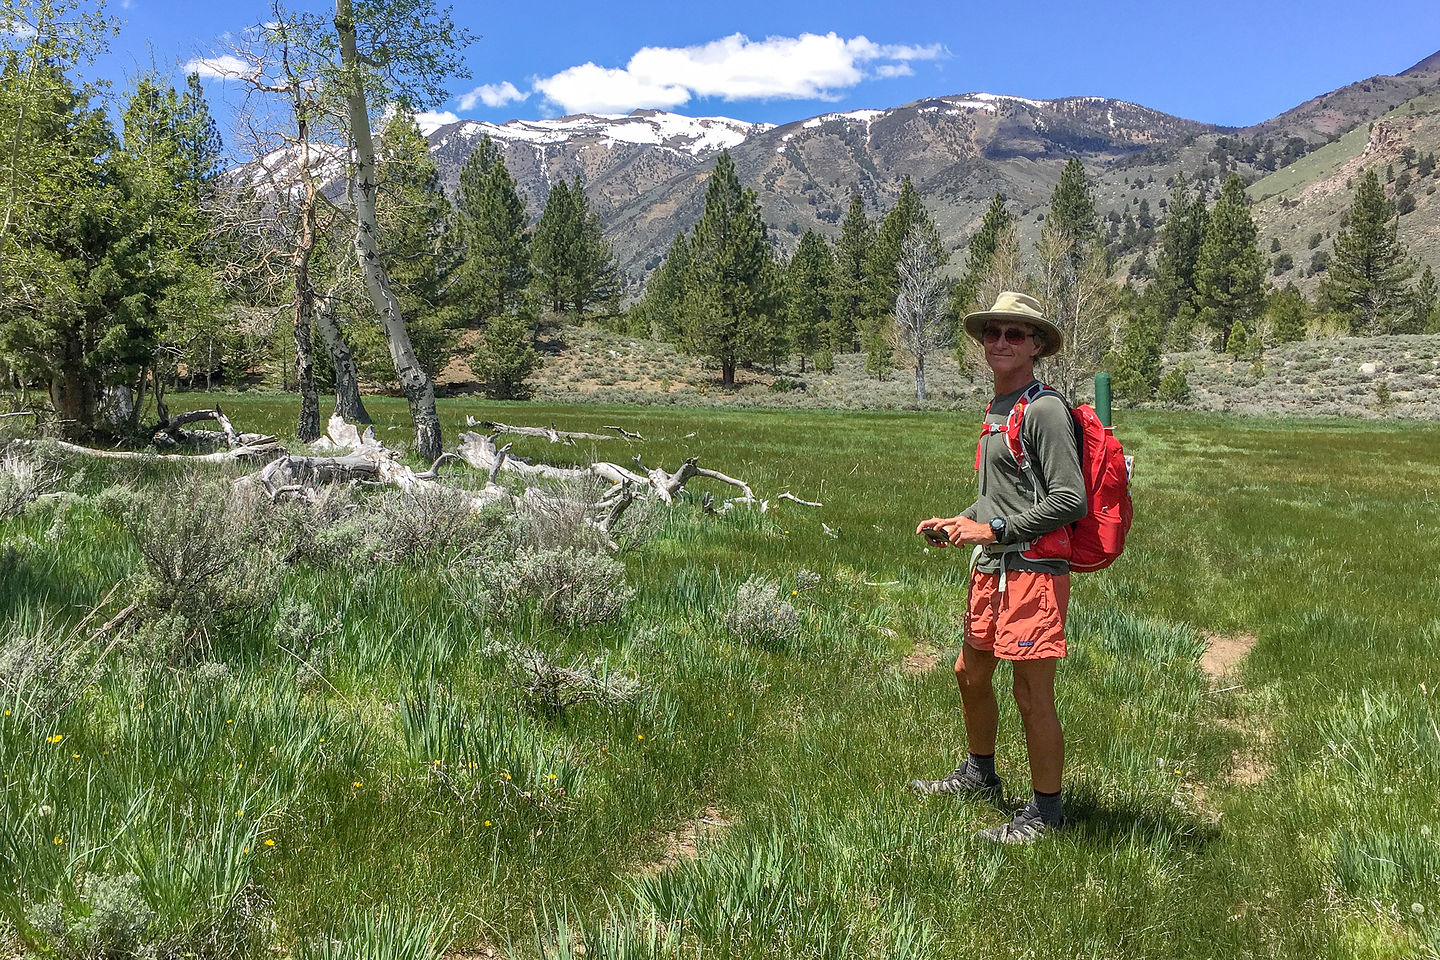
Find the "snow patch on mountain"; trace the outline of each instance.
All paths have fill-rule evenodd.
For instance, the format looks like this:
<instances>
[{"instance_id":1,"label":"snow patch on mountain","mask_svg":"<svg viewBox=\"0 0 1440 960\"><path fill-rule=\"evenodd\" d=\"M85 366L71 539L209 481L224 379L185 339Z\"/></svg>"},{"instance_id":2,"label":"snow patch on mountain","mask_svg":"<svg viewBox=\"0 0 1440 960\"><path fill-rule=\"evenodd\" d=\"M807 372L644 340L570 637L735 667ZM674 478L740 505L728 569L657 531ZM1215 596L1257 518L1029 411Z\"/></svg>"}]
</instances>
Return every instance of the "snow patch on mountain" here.
<instances>
[{"instance_id":1,"label":"snow patch on mountain","mask_svg":"<svg viewBox=\"0 0 1440 960\"><path fill-rule=\"evenodd\" d=\"M807 120L802 123L802 128L811 129L818 127L828 122L847 122L851 121L864 123L867 127L876 119L885 115L888 111L872 109L860 109L841 113L831 113L818 116Z\"/></svg>"},{"instance_id":2,"label":"snow patch on mountain","mask_svg":"<svg viewBox=\"0 0 1440 960\"><path fill-rule=\"evenodd\" d=\"M619 143L657 146L701 157L737 145L753 133L771 128L774 124L752 123L721 117L691 117L654 110L638 110L630 114L586 114L547 120L512 120L502 124L464 120L441 138L442 147L453 135L475 141L487 133L492 139L546 145L587 139L609 147Z\"/></svg>"}]
</instances>

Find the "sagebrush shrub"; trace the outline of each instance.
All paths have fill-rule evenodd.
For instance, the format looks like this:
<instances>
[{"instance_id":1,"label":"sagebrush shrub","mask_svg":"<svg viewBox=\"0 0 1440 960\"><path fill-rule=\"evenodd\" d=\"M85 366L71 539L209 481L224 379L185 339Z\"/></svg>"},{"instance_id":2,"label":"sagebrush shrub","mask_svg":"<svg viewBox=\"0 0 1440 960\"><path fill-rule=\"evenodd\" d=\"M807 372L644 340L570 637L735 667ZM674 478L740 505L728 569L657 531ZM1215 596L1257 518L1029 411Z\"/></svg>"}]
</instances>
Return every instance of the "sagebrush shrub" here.
<instances>
[{"instance_id":1,"label":"sagebrush shrub","mask_svg":"<svg viewBox=\"0 0 1440 960\"><path fill-rule=\"evenodd\" d=\"M11 450L0 456L0 521L19 515L33 502L56 487L59 479L59 472L45 463L40 458Z\"/></svg>"},{"instance_id":2,"label":"sagebrush shrub","mask_svg":"<svg viewBox=\"0 0 1440 960\"><path fill-rule=\"evenodd\" d=\"M153 947L145 943L147 930L154 915L144 896L140 879L133 872L121 875L90 874L84 877L77 886L75 903L67 904L54 897L32 905L27 912L27 920L32 929L48 941L47 946L60 956L81 957L125 957L154 956Z\"/></svg>"},{"instance_id":3,"label":"sagebrush shrub","mask_svg":"<svg viewBox=\"0 0 1440 960\"><path fill-rule=\"evenodd\" d=\"M26 711L39 716L51 716L61 712L80 695L93 676L97 652L83 631L75 629L62 633L43 625L28 630L11 623L0 638L0 692L8 708L13 704L23 705Z\"/></svg>"},{"instance_id":4,"label":"sagebrush shrub","mask_svg":"<svg viewBox=\"0 0 1440 960\"><path fill-rule=\"evenodd\" d=\"M733 601L723 614L723 625L739 642L779 650L788 649L799 636L801 627L799 615L795 607L787 600L782 599L779 585L763 577L755 576L748 579L738 587Z\"/></svg>"},{"instance_id":5,"label":"sagebrush shrub","mask_svg":"<svg viewBox=\"0 0 1440 960\"><path fill-rule=\"evenodd\" d=\"M262 619L270 607L278 585L277 560L264 542L264 506L254 493L239 489L228 481L176 480L157 489L135 489L114 485L101 493L97 504L131 536L140 553L145 569L136 579L134 594L141 626L165 624L165 630L150 639L170 644L169 649L152 651L172 659L192 659L208 650L212 631L224 631Z\"/></svg>"},{"instance_id":6,"label":"sagebrush shrub","mask_svg":"<svg viewBox=\"0 0 1440 960\"><path fill-rule=\"evenodd\" d=\"M617 619L634 596L634 590L625 584L623 564L605 555L574 549L521 548L512 557L481 562L456 577L473 598L479 611L492 621L505 622L513 620L528 608L544 619L574 627L580 627Z\"/></svg>"},{"instance_id":7,"label":"sagebrush shrub","mask_svg":"<svg viewBox=\"0 0 1440 960\"><path fill-rule=\"evenodd\" d=\"M377 497L369 511L374 527L371 538L375 557L393 562L423 562L433 559L447 560L491 538L497 527L493 514L475 512L472 492L436 484L405 491L389 491Z\"/></svg>"}]
</instances>

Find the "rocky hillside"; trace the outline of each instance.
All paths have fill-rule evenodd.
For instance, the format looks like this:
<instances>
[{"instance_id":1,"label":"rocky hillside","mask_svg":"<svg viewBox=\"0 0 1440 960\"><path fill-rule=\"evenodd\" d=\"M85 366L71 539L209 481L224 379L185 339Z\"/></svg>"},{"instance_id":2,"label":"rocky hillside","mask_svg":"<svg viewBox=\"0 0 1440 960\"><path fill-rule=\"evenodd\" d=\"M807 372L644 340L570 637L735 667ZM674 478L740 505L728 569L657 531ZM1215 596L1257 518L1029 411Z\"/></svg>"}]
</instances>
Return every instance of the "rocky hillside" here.
<instances>
[{"instance_id":1,"label":"rocky hillside","mask_svg":"<svg viewBox=\"0 0 1440 960\"><path fill-rule=\"evenodd\" d=\"M445 184L453 191L462 165L485 134L498 144L536 219L554 182L581 176L623 270L638 282L659 262L676 234L699 220L707 175L719 150L731 149L743 181L756 189L777 246L788 254L807 227L834 237L853 193L860 191L873 216L890 209L904 176L913 178L951 251L962 251L994 193L1005 193L1027 244L1039 234L1046 204L1067 159L1078 156L1085 164L1123 272L1143 253L1147 232L1159 228L1173 177L1182 172L1212 193L1231 170L1250 181L1267 252L1275 239L1294 265L1274 278L1313 287L1312 259L1333 238L1355 171L1371 163L1392 164L1409 147L1423 154L1440 148L1440 58L1438 53L1397 76L1370 78L1324 94L1251 128L1225 129L1164 114L1136 104L1100 97L1075 97L1044 101L985 93L928 98L892 108L827 114L778 126L643 110L626 115L589 115L495 124L462 121L437 128L428 135ZM1402 232L1420 257L1440 267L1440 211L1429 183L1412 188L1416 209L1402 218Z\"/></svg>"},{"instance_id":2,"label":"rocky hillside","mask_svg":"<svg viewBox=\"0 0 1440 960\"><path fill-rule=\"evenodd\" d=\"M583 176L593 208L609 223L620 209L665 183L701 167L722 149L736 147L751 135L771 126L718 117L694 118L653 110L638 110L628 115L581 115L541 121L512 120L504 124L464 121L440 127L428 136L446 189L457 189L460 169L486 134L497 144L522 194L526 196L531 215L537 219L553 182Z\"/></svg>"}]
</instances>

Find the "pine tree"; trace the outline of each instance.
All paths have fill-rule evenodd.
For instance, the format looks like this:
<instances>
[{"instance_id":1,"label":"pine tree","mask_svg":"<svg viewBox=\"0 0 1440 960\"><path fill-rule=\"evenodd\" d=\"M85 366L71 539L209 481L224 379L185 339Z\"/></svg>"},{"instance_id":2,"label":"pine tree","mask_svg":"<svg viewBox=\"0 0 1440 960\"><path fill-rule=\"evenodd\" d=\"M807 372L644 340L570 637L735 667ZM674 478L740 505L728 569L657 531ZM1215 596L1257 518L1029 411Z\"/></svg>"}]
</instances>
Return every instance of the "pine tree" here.
<instances>
[{"instance_id":1,"label":"pine tree","mask_svg":"<svg viewBox=\"0 0 1440 960\"><path fill-rule=\"evenodd\" d=\"M1416 288L1414 302L1414 309L1417 331L1423 333L1433 333L1440 332L1440 292L1437 292L1437 283L1432 269L1427 263Z\"/></svg>"},{"instance_id":2,"label":"pine tree","mask_svg":"<svg viewBox=\"0 0 1440 960\"><path fill-rule=\"evenodd\" d=\"M527 303L518 309L505 311L489 318L470 362L471 370L482 383L485 394L492 399L527 399L530 391L526 381L540 365L540 356L534 348L533 311Z\"/></svg>"},{"instance_id":3,"label":"pine tree","mask_svg":"<svg viewBox=\"0 0 1440 960\"><path fill-rule=\"evenodd\" d=\"M682 321L685 295L690 279L690 240L682 231L675 239L665 259L649 278L642 298L635 308L642 334L669 342L680 341L684 327Z\"/></svg>"},{"instance_id":4,"label":"pine tree","mask_svg":"<svg viewBox=\"0 0 1440 960\"><path fill-rule=\"evenodd\" d=\"M791 351L799 356L800 370L804 372L806 359L814 355L822 346L830 344L833 262L828 243L812 230L807 230L802 237L798 247L786 270L785 338Z\"/></svg>"},{"instance_id":5,"label":"pine tree","mask_svg":"<svg viewBox=\"0 0 1440 960\"><path fill-rule=\"evenodd\" d=\"M1258 232L1249 211L1243 181L1233 172L1226 180L1210 217L1196 264L1196 286L1199 298L1198 320L1216 333L1220 350L1226 350L1231 331L1237 326L1249 330L1264 306L1265 261L1258 245Z\"/></svg>"},{"instance_id":6,"label":"pine tree","mask_svg":"<svg viewBox=\"0 0 1440 960\"><path fill-rule=\"evenodd\" d=\"M1356 185L1355 197L1347 218L1347 226L1337 232L1326 278L1322 283L1322 297L1349 317L1351 332L1357 334L1378 334L1396 332L1414 327L1413 300L1407 293L1407 282L1414 273L1414 267L1397 235L1398 221L1394 205L1387 196L1374 169L1369 167Z\"/></svg>"},{"instance_id":7,"label":"pine tree","mask_svg":"<svg viewBox=\"0 0 1440 960\"><path fill-rule=\"evenodd\" d=\"M1305 339L1308 325L1309 307L1302 292L1291 282L1270 296L1267 309L1273 338L1278 343L1296 342Z\"/></svg>"},{"instance_id":8,"label":"pine tree","mask_svg":"<svg viewBox=\"0 0 1440 960\"><path fill-rule=\"evenodd\" d=\"M459 271L461 302L465 304L472 324L517 309L531 280L528 221L524 203L498 149L487 133L461 169L456 212L457 234L465 257Z\"/></svg>"},{"instance_id":9,"label":"pine tree","mask_svg":"<svg viewBox=\"0 0 1440 960\"><path fill-rule=\"evenodd\" d=\"M572 202L569 184L562 179L552 186L536 228L532 244L532 259L539 291L551 311L557 313L562 311L566 303L569 283L567 268L578 256L581 228L577 215L577 206Z\"/></svg>"},{"instance_id":10,"label":"pine tree","mask_svg":"<svg viewBox=\"0 0 1440 960\"><path fill-rule=\"evenodd\" d=\"M1161 334L1158 316L1143 303L1133 303L1124 329L1121 346L1115 357L1112 386L1117 397L1134 402L1153 400L1161 379L1162 367Z\"/></svg>"},{"instance_id":11,"label":"pine tree","mask_svg":"<svg viewBox=\"0 0 1440 960\"><path fill-rule=\"evenodd\" d=\"M540 291L554 312L570 311L578 321L589 306L612 303L619 291L619 275L608 244L604 239L598 214L590 211L582 180L577 176L572 186L562 181L553 187L536 228L532 248L532 258Z\"/></svg>"},{"instance_id":12,"label":"pine tree","mask_svg":"<svg viewBox=\"0 0 1440 960\"><path fill-rule=\"evenodd\" d=\"M854 352L860 348L859 335L864 308L867 281L866 256L874 242L875 228L866 216L863 198L857 192L853 196L834 248L835 271L830 312L832 325L830 330L829 347L836 352Z\"/></svg>"},{"instance_id":13,"label":"pine tree","mask_svg":"<svg viewBox=\"0 0 1440 960\"><path fill-rule=\"evenodd\" d=\"M682 344L692 354L711 357L720 363L723 387L734 387L736 365L763 359L773 352L775 314L782 304L767 231L754 190L741 187L729 150L720 153L707 185L705 208L691 241L691 282L685 296Z\"/></svg>"},{"instance_id":14,"label":"pine tree","mask_svg":"<svg viewBox=\"0 0 1440 960\"><path fill-rule=\"evenodd\" d=\"M1183 173L1177 176L1167 206L1167 217L1160 233L1160 248L1156 259L1154 291L1154 309L1162 329L1162 337L1175 349L1189 349L1198 294L1195 283L1195 270L1208 221L1208 211L1202 199L1193 196Z\"/></svg>"},{"instance_id":15,"label":"pine tree","mask_svg":"<svg viewBox=\"0 0 1440 960\"><path fill-rule=\"evenodd\" d=\"M1094 199L1086 177L1083 165L1078 158L1071 158L1066 164L1051 198L1047 221L1075 240L1076 255L1084 257L1086 244L1099 242L1099 226Z\"/></svg>"},{"instance_id":16,"label":"pine tree","mask_svg":"<svg viewBox=\"0 0 1440 960\"><path fill-rule=\"evenodd\" d=\"M161 161L178 153L170 143L154 142L154 169L118 141L102 109L91 106L92 90L76 87L65 75L63 61L12 57L0 73L0 123L17 138L7 160L19 190L8 197L0 233L0 353L16 377L44 383L53 407L72 432L85 433L96 428L105 387L138 384L153 361L163 325L155 301L173 293L177 262L166 255L165 238L177 227L163 207L169 200L160 188L170 167ZM46 45L44 32L27 37L26 51Z\"/></svg>"},{"instance_id":17,"label":"pine tree","mask_svg":"<svg viewBox=\"0 0 1440 960\"><path fill-rule=\"evenodd\" d=\"M1236 357L1243 357L1249 354L1252 347L1250 342L1251 338L1243 320L1237 318L1233 323L1226 337L1224 351Z\"/></svg>"},{"instance_id":18,"label":"pine tree","mask_svg":"<svg viewBox=\"0 0 1440 960\"><path fill-rule=\"evenodd\" d=\"M1112 339L1108 320L1120 291L1108 278L1110 271L1106 252L1100 240L1093 200L1081 162L1074 158L1067 163L1051 199L1051 206L1035 248L1039 262L1038 294L1048 317L1063 331L1063 349L1047 361L1047 379L1072 397L1082 381L1094 372Z\"/></svg>"},{"instance_id":19,"label":"pine tree","mask_svg":"<svg viewBox=\"0 0 1440 960\"><path fill-rule=\"evenodd\" d=\"M964 274L951 290L950 311L953 318L962 318L967 312L987 306L978 303L981 284L989 272L1000 235L1014 220L1006 208L1004 195L996 193L992 199L980 227L968 244Z\"/></svg>"},{"instance_id":20,"label":"pine tree","mask_svg":"<svg viewBox=\"0 0 1440 960\"><path fill-rule=\"evenodd\" d=\"M147 326L155 328L161 341L148 365L156 400L163 412L163 391L182 362L191 374L200 373L208 383L223 357L229 327L210 242L214 229L210 193L219 165L219 144L203 98L193 80L184 97L173 87L147 75L139 79L123 113L120 148L110 159L125 183L132 217L141 229L128 242L146 242L150 247L143 270L129 281L137 310L148 313ZM144 376L136 383L143 388Z\"/></svg>"},{"instance_id":21,"label":"pine tree","mask_svg":"<svg viewBox=\"0 0 1440 960\"><path fill-rule=\"evenodd\" d=\"M898 264L905 239L914 231L928 233L933 224L909 176L903 179L896 205L884 218L864 261L866 278L861 339L867 354L867 371L881 380L892 367L892 345L891 326L895 301L900 282ZM942 250L939 263L942 269L946 259Z\"/></svg>"}]
</instances>

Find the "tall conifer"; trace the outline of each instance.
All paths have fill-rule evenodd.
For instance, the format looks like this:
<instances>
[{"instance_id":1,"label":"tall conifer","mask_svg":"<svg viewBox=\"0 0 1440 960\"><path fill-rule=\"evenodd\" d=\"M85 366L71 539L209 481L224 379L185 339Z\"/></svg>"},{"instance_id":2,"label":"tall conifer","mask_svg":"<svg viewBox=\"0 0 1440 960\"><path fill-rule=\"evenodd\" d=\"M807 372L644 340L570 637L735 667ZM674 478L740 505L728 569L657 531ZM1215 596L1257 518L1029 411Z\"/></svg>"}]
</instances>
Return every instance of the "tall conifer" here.
<instances>
[{"instance_id":1,"label":"tall conifer","mask_svg":"<svg viewBox=\"0 0 1440 960\"><path fill-rule=\"evenodd\" d=\"M805 361L823 347L828 348L831 338L831 289L834 265L829 246L823 238L812 230L806 230L786 270L786 313L785 338L791 351L798 355L802 373L805 367Z\"/></svg>"},{"instance_id":2,"label":"tall conifer","mask_svg":"<svg viewBox=\"0 0 1440 960\"><path fill-rule=\"evenodd\" d=\"M830 349L836 352L853 352L859 349L859 334L864 308L867 281L866 256L874 241L875 228L866 216L864 200L858 192L853 196L834 248L835 273L832 289Z\"/></svg>"},{"instance_id":3,"label":"tall conifer","mask_svg":"<svg viewBox=\"0 0 1440 960\"><path fill-rule=\"evenodd\" d=\"M529 253L530 237L525 205L497 147L487 133L461 169L456 216L459 239L462 245L464 258L460 273L464 304L472 322L517 309L531 280Z\"/></svg>"},{"instance_id":4,"label":"tall conifer","mask_svg":"<svg viewBox=\"0 0 1440 960\"><path fill-rule=\"evenodd\" d=\"M1351 332L1357 334L1376 334L1417 330L1412 299L1406 295L1407 284L1415 268L1398 236L1398 218L1394 204L1385 193L1374 168L1368 168L1360 178L1345 227L1337 232L1327 277L1322 284L1322 296L1349 317Z\"/></svg>"},{"instance_id":5,"label":"tall conifer","mask_svg":"<svg viewBox=\"0 0 1440 960\"><path fill-rule=\"evenodd\" d=\"M685 298L681 343L692 353L713 358L721 365L722 386L734 387L736 365L763 359L773 353L774 325L781 300L767 232L754 190L741 187L729 150L721 152L709 179L703 215L695 228L691 245L691 282Z\"/></svg>"},{"instance_id":6,"label":"tall conifer","mask_svg":"<svg viewBox=\"0 0 1440 960\"><path fill-rule=\"evenodd\" d=\"M1196 285L1199 301L1198 319L1215 333L1219 349L1226 350L1230 336L1237 324L1251 332L1264 305L1265 259L1258 246L1258 231L1251 217L1243 181L1233 172L1225 181L1220 196L1211 212L1196 264Z\"/></svg>"}]
</instances>

